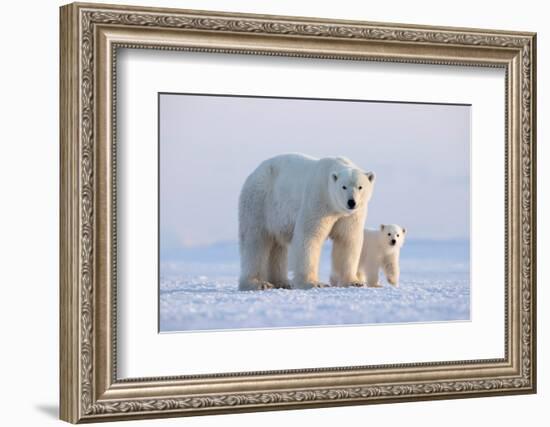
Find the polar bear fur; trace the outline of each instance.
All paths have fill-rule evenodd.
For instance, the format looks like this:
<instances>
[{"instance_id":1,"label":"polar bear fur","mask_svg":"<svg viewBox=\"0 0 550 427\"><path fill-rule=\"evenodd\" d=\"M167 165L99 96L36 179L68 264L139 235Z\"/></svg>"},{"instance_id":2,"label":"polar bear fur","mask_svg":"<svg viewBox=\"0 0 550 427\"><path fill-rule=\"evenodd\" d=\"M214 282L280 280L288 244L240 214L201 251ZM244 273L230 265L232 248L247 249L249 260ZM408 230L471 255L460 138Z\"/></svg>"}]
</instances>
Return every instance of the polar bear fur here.
<instances>
[{"instance_id":1,"label":"polar bear fur","mask_svg":"<svg viewBox=\"0 0 550 427\"><path fill-rule=\"evenodd\" d=\"M363 238L362 232L367 213L367 206L372 194L375 178L374 173L363 171L349 160L341 157L318 159L300 154L283 154L264 161L248 176L242 188L239 200L239 242L241 265L239 290L250 290L274 288L292 288L305 289L324 286L318 279L319 261L322 247L327 238L333 239L332 266L339 274L343 283L350 284L358 282L357 273ZM293 273L292 281L288 280L288 263Z\"/></svg>"},{"instance_id":2,"label":"polar bear fur","mask_svg":"<svg viewBox=\"0 0 550 427\"><path fill-rule=\"evenodd\" d=\"M378 230L374 230L368 229L364 230L363 246L359 264L358 277L362 283L366 280L367 286L374 287L380 287L379 280L379 269L383 270L388 281L391 285L398 286L400 274L400 251L404 243L407 230L399 225L393 224L386 225L382 224Z\"/></svg>"}]
</instances>

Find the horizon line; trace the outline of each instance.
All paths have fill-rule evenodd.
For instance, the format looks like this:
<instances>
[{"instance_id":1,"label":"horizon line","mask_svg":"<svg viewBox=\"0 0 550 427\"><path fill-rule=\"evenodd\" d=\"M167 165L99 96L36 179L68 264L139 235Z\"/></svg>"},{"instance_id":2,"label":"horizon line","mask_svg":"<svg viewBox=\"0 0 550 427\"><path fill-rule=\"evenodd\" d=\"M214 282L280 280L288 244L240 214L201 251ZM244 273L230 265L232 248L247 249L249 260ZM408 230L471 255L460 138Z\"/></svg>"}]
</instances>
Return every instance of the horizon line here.
<instances>
[{"instance_id":1,"label":"horizon line","mask_svg":"<svg viewBox=\"0 0 550 427\"><path fill-rule=\"evenodd\" d=\"M180 245L182 246L168 248L168 250L191 249L208 248L206 247L221 245L228 245L233 244L238 245L238 240L220 240L215 242L207 243L202 243L194 245ZM455 237L441 238L419 237L407 238L406 242L418 242L422 241L437 242L462 242L469 241L471 237ZM327 239L327 242L330 242L330 239Z\"/></svg>"}]
</instances>

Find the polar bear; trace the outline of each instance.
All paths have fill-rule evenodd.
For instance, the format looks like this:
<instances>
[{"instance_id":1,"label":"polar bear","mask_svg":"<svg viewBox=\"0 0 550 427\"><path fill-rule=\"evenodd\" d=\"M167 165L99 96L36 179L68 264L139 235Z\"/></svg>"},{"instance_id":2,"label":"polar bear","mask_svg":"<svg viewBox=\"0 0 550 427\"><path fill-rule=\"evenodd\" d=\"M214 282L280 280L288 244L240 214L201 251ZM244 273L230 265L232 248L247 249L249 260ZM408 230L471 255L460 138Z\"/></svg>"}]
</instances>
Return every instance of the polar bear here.
<instances>
[{"instance_id":1,"label":"polar bear","mask_svg":"<svg viewBox=\"0 0 550 427\"><path fill-rule=\"evenodd\" d=\"M360 258L358 273L358 278L360 282L366 281L368 287L380 287L379 280L379 269L382 268L389 283L394 286L398 287L400 272L400 265L399 263L400 251L404 243L407 230L399 225L393 224L386 225L382 224L378 230L364 229L363 246Z\"/></svg>"},{"instance_id":2,"label":"polar bear","mask_svg":"<svg viewBox=\"0 0 550 427\"><path fill-rule=\"evenodd\" d=\"M319 282L318 274L320 253L326 238L333 239L333 261L335 270L339 272L342 282L347 284L358 283L357 273L363 238L362 232L367 213L367 206L372 194L375 178L374 172L364 172L349 160L342 157L318 159L301 154L283 154L264 161L248 176L242 188L239 199L239 244L241 264L239 290L250 290L274 288L295 288L304 289L326 286ZM288 279L288 262L293 274L292 281Z\"/></svg>"}]
</instances>

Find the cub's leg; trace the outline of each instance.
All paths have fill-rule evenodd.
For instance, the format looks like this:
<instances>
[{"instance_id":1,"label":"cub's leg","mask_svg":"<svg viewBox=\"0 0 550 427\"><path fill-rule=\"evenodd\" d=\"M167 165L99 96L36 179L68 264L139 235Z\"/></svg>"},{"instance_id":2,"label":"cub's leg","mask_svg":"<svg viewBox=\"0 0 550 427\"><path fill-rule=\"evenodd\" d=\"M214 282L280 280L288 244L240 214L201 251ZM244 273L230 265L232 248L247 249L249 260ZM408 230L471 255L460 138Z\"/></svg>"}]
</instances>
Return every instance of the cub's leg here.
<instances>
[{"instance_id":1,"label":"cub's leg","mask_svg":"<svg viewBox=\"0 0 550 427\"><path fill-rule=\"evenodd\" d=\"M367 287L382 287L379 282L379 264L378 260L374 259L368 259L367 262L366 274L367 278Z\"/></svg>"},{"instance_id":2,"label":"cub's leg","mask_svg":"<svg viewBox=\"0 0 550 427\"><path fill-rule=\"evenodd\" d=\"M385 260L383 264L383 269L387 279L388 283L396 287L400 286L399 285L400 270L398 258L397 256L393 256Z\"/></svg>"}]
</instances>

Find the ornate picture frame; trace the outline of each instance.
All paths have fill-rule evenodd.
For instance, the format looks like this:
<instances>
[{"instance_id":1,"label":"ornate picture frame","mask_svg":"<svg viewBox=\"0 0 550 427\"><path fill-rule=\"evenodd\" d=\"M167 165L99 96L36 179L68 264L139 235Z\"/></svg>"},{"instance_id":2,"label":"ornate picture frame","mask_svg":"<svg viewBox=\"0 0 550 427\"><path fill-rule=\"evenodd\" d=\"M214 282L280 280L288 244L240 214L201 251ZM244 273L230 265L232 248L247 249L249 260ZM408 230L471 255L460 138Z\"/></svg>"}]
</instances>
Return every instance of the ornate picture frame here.
<instances>
[{"instance_id":1,"label":"ornate picture frame","mask_svg":"<svg viewBox=\"0 0 550 427\"><path fill-rule=\"evenodd\" d=\"M60 418L71 423L349 405L529 393L536 392L536 37L535 33L391 24L107 5L75 3L61 7L60 68L61 203L60 234ZM193 376L117 379L116 198L116 70L117 48L177 50L219 53L426 64L498 67L506 72L505 167L506 209L505 214L505 357L500 359L318 368L262 372L224 373Z\"/></svg>"}]
</instances>

